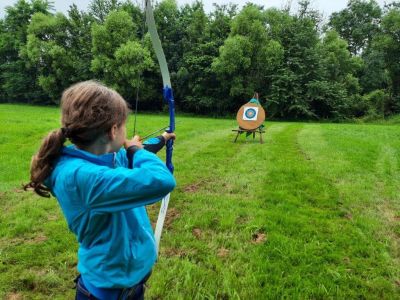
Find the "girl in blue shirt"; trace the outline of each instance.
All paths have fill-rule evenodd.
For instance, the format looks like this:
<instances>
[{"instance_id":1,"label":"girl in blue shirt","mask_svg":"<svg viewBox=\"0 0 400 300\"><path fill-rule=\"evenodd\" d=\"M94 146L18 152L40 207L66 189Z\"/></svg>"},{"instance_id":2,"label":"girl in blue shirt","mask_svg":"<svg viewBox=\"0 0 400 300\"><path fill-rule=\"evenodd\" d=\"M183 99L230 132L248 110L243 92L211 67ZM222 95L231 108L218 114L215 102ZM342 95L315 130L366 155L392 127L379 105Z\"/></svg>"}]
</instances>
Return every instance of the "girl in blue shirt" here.
<instances>
[{"instance_id":1,"label":"girl in blue shirt","mask_svg":"<svg viewBox=\"0 0 400 300\"><path fill-rule=\"evenodd\" d=\"M64 91L61 101L61 117L62 128L51 132L43 141L38 153L33 157L31 167L31 181L26 187L45 197L56 196L70 229L76 236L79 243L78 258L77 299L143 299L144 291L143 284L148 278L156 259L156 247L152 228L144 206L159 201L175 187L175 180L163 162L153 153L161 149L167 140L176 138L174 134L166 133L143 145L137 135L132 139L126 139L126 122L129 111L126 102L117 92L93 81L87 81L76 84ZM72 142L72 146L63 146L68 138Z\"/></svg>"}]
</instances>

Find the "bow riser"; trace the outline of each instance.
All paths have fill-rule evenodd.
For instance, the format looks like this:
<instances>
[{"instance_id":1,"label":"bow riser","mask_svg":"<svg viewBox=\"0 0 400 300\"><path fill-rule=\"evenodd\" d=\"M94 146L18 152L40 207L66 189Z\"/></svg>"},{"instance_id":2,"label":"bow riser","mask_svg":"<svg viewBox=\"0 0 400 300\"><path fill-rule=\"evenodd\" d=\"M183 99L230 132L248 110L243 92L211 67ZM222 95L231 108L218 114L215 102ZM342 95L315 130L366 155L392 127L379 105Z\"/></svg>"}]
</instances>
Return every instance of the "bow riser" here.
<instances>
[{"instance_id":1,"label":"bow riser","mask_svg":"<svg viewBox=\"0 0 400 300\"><path fill-rule=\"evenodd\" d=\"M172 88L168 87L164 87L163 94L164 98L168 104L169 106L169 115L170 119L169 128L167 132L171 133L175 131L175 109L173 93ZM174 171L174 167L172 162L173 148L173 140L171 139L167 141L166 146L166 163L167 167L170 171L172 174Z\"/></svg>"}]
</instances>

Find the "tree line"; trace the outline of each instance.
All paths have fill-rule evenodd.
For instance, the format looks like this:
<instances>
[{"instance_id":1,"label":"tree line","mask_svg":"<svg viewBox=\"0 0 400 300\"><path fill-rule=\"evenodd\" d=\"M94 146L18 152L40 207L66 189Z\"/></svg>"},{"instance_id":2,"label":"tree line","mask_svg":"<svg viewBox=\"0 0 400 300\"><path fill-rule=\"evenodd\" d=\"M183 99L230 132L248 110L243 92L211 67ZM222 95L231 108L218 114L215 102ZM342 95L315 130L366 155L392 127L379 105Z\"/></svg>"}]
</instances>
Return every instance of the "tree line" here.
<instances>
[{"instance_id":1,"label":"tree line","mask_svg":"<svg viewBox=\"0 0 400 300\"><path fill-rule=\"evenodd\" d=\"M248 3L241 10L234 4L216 5L210 13L205 13L202 1L178 7L176 0L163 0L155 5L154 13L160 37L170 69L176 104L179 110L198 114L219 115L232 114L257 91L261 96L260 100L270 117L292 119L344 119L364 117L383 117L400 112L400 4L397 0L381 8L375 0L350 0L346 8L323 19L322 14L311 6L308 0L299 1L298 9L294 11L288 6L280 9L264 7ZM16 102L36 104L58 104L63 89L76 82L91 79L96 79L116 89L133 107L138 94L140 110L163 110L161 95L162 84L158 63L145 27L143 7L128 0L92 0L86 12L79 10L76 5L70 6L67 14L55 13L51 0L18 0L15 5L6 7L4 16L0 21L0 102Z\"/></svg>"}]
</instances>

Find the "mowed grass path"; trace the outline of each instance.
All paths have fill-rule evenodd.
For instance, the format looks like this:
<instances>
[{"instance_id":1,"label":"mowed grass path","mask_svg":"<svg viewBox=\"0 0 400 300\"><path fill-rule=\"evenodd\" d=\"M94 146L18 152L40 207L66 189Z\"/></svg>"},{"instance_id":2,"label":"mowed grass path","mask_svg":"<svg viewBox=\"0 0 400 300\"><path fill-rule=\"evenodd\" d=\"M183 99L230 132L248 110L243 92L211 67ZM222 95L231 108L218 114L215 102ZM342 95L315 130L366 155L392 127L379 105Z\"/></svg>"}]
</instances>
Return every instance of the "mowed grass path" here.
<instances>
[{"instance_id":1,"label":"mowed grass path","mask_svg":"<svg viewBox=\"0 0 400 300\"><path fill-rule=\"evenodd\" d=\"M237 126L234 120L182 117L178 115L178 139L175 146L174 161L178 186L172 194L169 212L162 238L160 258L154 269L146 296L150 299L400 299L400 126L394 125L319 124L266 122L265 145L243 137L234 145L232 130ZM59 125L59 109L9 105L0 105L0 209L0 299L73 299L72 280L76 274L76 240L69 232L55 199L44 199L21 191L21 183L27 182L30 157L37 149L44 134ZM144 134L167 125L168 117L156 115L141 115L138 119L139 133ZM147 209L154 221L158 212L157 206ZM128 125L132 131L132 117Z\"/></svg>"}]
</instances>

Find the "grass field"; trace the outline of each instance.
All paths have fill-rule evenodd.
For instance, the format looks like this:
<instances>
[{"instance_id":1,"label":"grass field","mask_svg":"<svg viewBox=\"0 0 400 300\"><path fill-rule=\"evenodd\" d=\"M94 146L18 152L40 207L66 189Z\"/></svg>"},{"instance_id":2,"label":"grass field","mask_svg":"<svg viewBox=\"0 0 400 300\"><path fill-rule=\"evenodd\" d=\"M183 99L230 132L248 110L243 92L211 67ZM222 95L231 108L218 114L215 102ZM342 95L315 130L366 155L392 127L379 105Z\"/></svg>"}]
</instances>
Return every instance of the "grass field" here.
<instances>
[{"instance_id":1,"label":"grass field","mask_svg":"<svg viewBox=\"0 0 400 300\"><path fill-rule=\"evenodd\" d=\"M160 258L154 269L146 295L148 299L400 299L400 126L392 123L375 125L291 123L266 122L265 144L242 137L234 144L231 130L237 126L235 120L182 117L178 116L177 140L174 154L175 174L179 185L172 194L168 218L162 238ZM74 236L69 232L55 199L40 198L20 190L22 183L27 182L30 158L37 149L41 139L49 130L59 127L59 109L9 105L0 105L0 299L73 299L72 279L76 276L76 254L77 246ZM156 115L143 115L138 118L139 133L144 134L167 125L167 117ZM149 212L154 220L158 211L156 207L150 207Z\"/></svg>"}]
</instances>

